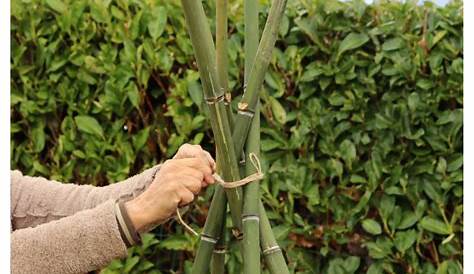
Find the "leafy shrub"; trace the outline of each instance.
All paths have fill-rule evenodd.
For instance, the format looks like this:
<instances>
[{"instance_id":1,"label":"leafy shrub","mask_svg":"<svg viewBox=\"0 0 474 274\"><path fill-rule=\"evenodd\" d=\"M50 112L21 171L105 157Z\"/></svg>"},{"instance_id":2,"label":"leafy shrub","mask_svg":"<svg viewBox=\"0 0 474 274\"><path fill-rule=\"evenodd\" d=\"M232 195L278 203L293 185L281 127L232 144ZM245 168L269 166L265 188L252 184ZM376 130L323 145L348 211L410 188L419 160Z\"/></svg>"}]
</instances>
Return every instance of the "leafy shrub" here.
<instances>
[{"instance_id":1,"label":"leafy shrub","mask_svg":"<svg viewBox=\"0 0 474 274\"><path fill-rule=\"evenodd\" d=\"M463 31L462 2L456 1L442 8L426 4L380 2L373 6L360 1L290 1L280 31L280 38L262 92L262 159L267 176L261 186L263 198L280 244L285 248L292 271L301 273L462 273L462 183ZM200 90L199 79L180 6L173 1L12 0L11 59L12 168L66 182L86 183L100 186L123 179L169 157L184 142L199 143L212 152L213 143ZM145 236L143 246L131 248L128 259L113 262L103 273L160 273L166 269L189 271L197 241L172 222ZM231 2L230 35L230 87L237 98L241 92L243 76L243 19L241 1ZM212 191L208 190L186 218L197 228L202 227ZM228 273L239 273L239 257L233 244L228 257ZM266 0L262 9L266 14L269 5ZM207 8L213 9L213 1L206 1Z\"/></svg>"}]
</instances>

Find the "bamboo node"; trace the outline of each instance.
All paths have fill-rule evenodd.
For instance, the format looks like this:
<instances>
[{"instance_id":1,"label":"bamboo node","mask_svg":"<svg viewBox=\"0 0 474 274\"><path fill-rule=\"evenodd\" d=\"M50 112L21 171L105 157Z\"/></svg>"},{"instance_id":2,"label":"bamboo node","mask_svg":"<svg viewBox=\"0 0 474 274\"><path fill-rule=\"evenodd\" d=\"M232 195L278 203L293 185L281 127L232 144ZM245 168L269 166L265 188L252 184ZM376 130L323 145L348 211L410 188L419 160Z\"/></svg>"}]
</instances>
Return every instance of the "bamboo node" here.
<instances>
[{"instance_id":1,"label":"bamboo node","mask_svg":"<svg viewBox=\"0 0 474 274\"><path fill-rule=\"evenodd\" d=\"M227 252L227 250L225 249L214 249L213 253L220 254L226 254Z\"/></svg>"},{"instance_id":2,"label":"bamboo node","mask_svg":"<svg viewBox=\"0 0 474 274\"><path fill-rule=\"evenodd\" d=\"M215 97L211 97L205 98L206 102L208 105L212 105L218 103L222 101L224 101L225 97L225 95L223 94Z\"/></svg>"},{"instance_id":3,"label":"bamboo node","mask_svg":"<svg viewBox=\"0 0 474 274\"><path fill-rule=\"evenodd\" d=\"M217 242L217 240L213 238L203 235L201 235L201 240L204 241L209 242L213 244L216 244Z\"/></svg>"},{"instance_id":4,"label":"bamboo node","mask_svg":"<svg viewBox=\"0 0 474 274\"><path fill-rule=\"evenodd\" d=\"M254 116L254 113L248 110L244 111L238 110L238 114L241 115L247 116L251 118Z\"/></svg>"},{"instance_id":5,"label":"bamboo node","mask_svg":"<svg viewBox=\"0 0 474 274\"><path fill-rule=\"evenodd\" d=\"M248 103L240 102L238 104L238 109L242 111L243 111L247 110L248 106Z\"/></svg>"},{"instance_id":6,"label":"bamboo node","mask_svg":"<svg viewBox=\"0 0 474 274\"><path fill-rule=\"evenodd\" d=\"M259 216L255 215L247 215L242 218L242 222L249 221L255 221L259 222L260 220Z\"/></svg>"},{"instance_id":7,"label":"bamboo node","mask_svg":"<svg viewBox=\"0 0 474 274\"><path fill-rule=\"evenodd\" d=\"M269 254L281 251L280 247L277 244L276 246L272 246L265 249L264 249L262 253L265 255L269 255Z\"/></svg>"}]
</instances>

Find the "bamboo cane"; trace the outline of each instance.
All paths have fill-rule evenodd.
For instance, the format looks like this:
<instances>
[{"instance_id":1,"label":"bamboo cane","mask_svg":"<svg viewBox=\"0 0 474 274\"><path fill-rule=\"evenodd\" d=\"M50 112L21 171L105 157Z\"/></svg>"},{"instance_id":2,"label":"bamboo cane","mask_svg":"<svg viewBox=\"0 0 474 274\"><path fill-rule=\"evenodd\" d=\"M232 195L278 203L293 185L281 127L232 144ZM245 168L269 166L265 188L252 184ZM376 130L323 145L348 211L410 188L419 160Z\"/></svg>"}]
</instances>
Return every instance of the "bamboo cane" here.
<instances>
[{"instance_id":1,"label":"bamboo cane","mask_svg":"<svg viewBox=\"0 0 474 274\"><path fill-rule=\"evenodd\" d=\"M228 88L228 58L227 43L228 39L227 35L228 27L228 21L227 12L228 0L216 0L216 61L218 77L221 88L222 86L222 91L225 95L224 103L226 107L227 114L231 128L233 127L233 115L231 107L231 94Z\"/></svg>"},{"instance_id":2,"label":"bamboo cane","mask_svg":"<svg viewBox=\"0 0 474 274\"><path fill-rule=\"evenodd\" d=\"M224 222L225 218L226 200L226 196L222 187L218 185L215 190L213 198L210 205L207 218L203 230L196 254L192 269L192 274L205 274L209 273L209 266L211 257L216 243L220 240L219 238L221 234L222 227L225 227Z\"/></svg>"},{"instance_id":3,"label":"bamboo cane","mask_svg":"<svg viewBox=\"0 0 474 274\"><path fill-rule=\"evenodd\" d=\"M224 215L224 220L221 227L220 237L214 248L211 261L211 274L220 274L225 273L225 256L227 248L226 247L226 228L225 221L226 219ZM221 195L225 197L224 193Z\"/></svg>"},{"instance_id":4,"label":"bamboo cane","mask_svg":"<svg viewBox=\"0 0 474 274\"><path fill-rule=\"evenodd\" d=\"M234 181L239 179L239 170L233 144L229 122L223 101L225 95L220 87L220 82L217 76L215 53L212 36L208 24L201 1L195 0L181 0L186 22L189 33L193 46L203 88L204 93L209 107L211 125L215 138L217 153L223 167L223 178L227 181ZM220 231L217 223L223 220L222 214L225 214L225 205L222 188L218 186L213 198L202 234L201 239L193 266L192 274L205 274L209 273L209 266L212 255L212 251L219 238ZM243 196L241 188L225 189L231 212L233 225L237 230L240 235L241 231L241 220L242 200Z\"/></svg>"},{"instance_id":5,"label":"bamboo cane","mask_svg":"<svg viewBox=\"0 0 474 274\"><path fill-rule=\"evenodd\" d=\"M218 69L217 72L218 80L222 89L221 93L225 93L224 103L231 130L233 126L233 115L230 103L231 103L231 95L228 89L228 72L227 43L227 32L228 28L227 23L227 0L216 0L216 65ZM211 274L219 274L224 273L225 255L226 250L225 235L225 223L226 217L223 213L223 224L217 244L214 246L214 250L212 254L211 265ZM221 162L216 154L217 162Z\"/></svg>"},{"instance_id":6,"label":"bamboo cane","mask_svg":"<svg viewBox=\"0 0 474 274\"><path fill-rule=\"evenodd\" d=\"M225 156L222 161L223 165L227 167L224 171L223 176L225 180L237 180L239 176L239 171L236 163L237 159L235 155L234 146L230 137L230 127L229 122L225 108L219 98L224 97L218 80L214 57L215 54L213 46L212 36L209 30L202 5L200 1L186 0L182 0L187 25L190 33L191 39L194 49L204 91L208 101L209 105L211 120L211 125L214 133L218 153ZM216 192L213 198L209 212L208 218L201 237L201 241L193 268L193 273L208 273L210 254L216 242L217 242L219 225L213 220L220 219L219 212L223 213L225 209L225 199L222 188L216 186ZM226 192L230 204L233 223L236 228L242 226L237 217L242 209L240 205L242 196L241 189L232 189ZM268 229L263 229L264 234L262 235L261 240L274 238L271 231L268 220L264 211L260 213L263 223L268 223ZM261 43L269 40L264 38L272 34L271 30L267 35L264 29L264 34L258 50L265 53L265 50L260 50L260 47L268 48L268 44L274 45L274 42L270 43ZM241 140L241 148L245 141L248 130L248 126L243 134L232 136L237 140ZM259 71L258 64L258 52L254 66L254 70ZM249 87L254 77L252 71L249 81ZM262 78L259 84L252 84L254 85L261 86L264 74L260 73ZM281 251L279 260L285 264ZM273 10L273 4L270 14L274 14ZM268 19L265 29L267 29L268 21L273 21ZM278 3L282 0L275 0L274 2ZM267 64L262 70L266 70ZM243 113L247 109L241 109ZM260 206L263 207L260 200ZM252 105L254 109L256 105Z\"/></svg>"},{"instance_id":7,"label":"bamboo cane","mask_svg":"<svg viewBox=\"0 0 474 274\"><path fill-rule=\"evenodd\" d=\"M260 198L259 191L259 183L255 181L248 184L244 187L244 198L242 222L243 230L242 252L243 256L243 274L260 274L260 241L259 220L260 222L259 205ZM257 112L254 117L250 129L246 147L246 155L250 155L250 153L254 153L259 157L260 141L260 117L257 106L256 108ZM253 173L257 170L250 164L250 159L246 159L246 174L248 175Z\"/></svg>"},{"instance_id":8,"label":"bamboo cane","mask_svg":"<svg viewBox=\"0 0 474 274\"><path fill-rule=\"evenodd\" d=\"M265 262L265 264L270 272L270 273L275 274L289 274L289 271L281 250L276 241L273 234L269 220L266 217L265 208L260 200L259 207L261 219L260 217L260 244L262 248L262 252Z\"/></svg>"},{"instance_id":9,"label":"bamboo cane","mask_svg":"<svg viewBox=\"0 0 474 274\"><path fill-rule=\"evenodd\" d=\"M217 75L214 44L210 30L201 1L195 0L181 0L188 29L193 46L203 88L210 112L210 119L217 150L222 161L223 171L223 178L227 181L235 181L240 179L240 176L234 149L229 122L223 102L224 98L220 85ZM225 189L231 212L234 227L241 230L242 193L242 188Z\"/></svg>"},{"instance_id":10,"label":"bamboo cane","mask_svg":"<svg viewBox=\"0 0 474 274\"><path fill-rule=\"evenodd\" d=\"M258 182L252 182L244 187L244 196L242 221L243 231L242 251L243 259L243 274L260 274L260 249L259 212L258 202L260 199ZM258 1L250 0L244 0L245 46L244 45L245 54L244 87L247 85L250 74L258 47L259 32L258 23ZM252 152L259 157L260 143L260 118L257 105L256 112L252 120L251 127L246 145L246 152L247 158ZM256 171L254 167L250 164L250 159L246 159L246 165L245 167L246 175L250 175Z\"/></svg>"},{"instance_id":11,"label":"bamboo cane","mask_svg":"<svg viewBox=\"0 0 474 274\"><path fill-rule=\"evenodd\" d=\"M277 38L280 23L286 4L286 0L273 0L265 26L262 35L249 77L248 81L244 89L244 93L242 98L238 105L238 111L234 125L233 135L235 150L238 153L242 151L248 132L252 118L255 112L255 107L258 100L260 89L263 83L265 74L271 59L271 55Z\"/></svg>"}]
</instances>

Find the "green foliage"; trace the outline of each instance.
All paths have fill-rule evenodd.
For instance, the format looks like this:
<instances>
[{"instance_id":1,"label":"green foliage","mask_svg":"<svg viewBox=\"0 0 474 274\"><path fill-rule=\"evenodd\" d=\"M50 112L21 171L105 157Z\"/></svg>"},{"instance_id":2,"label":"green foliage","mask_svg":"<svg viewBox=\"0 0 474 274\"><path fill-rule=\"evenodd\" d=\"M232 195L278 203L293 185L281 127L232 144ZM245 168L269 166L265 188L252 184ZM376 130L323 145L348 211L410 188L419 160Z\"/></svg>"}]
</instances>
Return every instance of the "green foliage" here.
<instances>
[{"instance_id":1,"label":"green foliage","mask_svg":"<svg viewBox=\"0 0 474 274\"><path fill-rule=\"evenodd\" d=\"M280 29L280 38L265 80L262 98L262 160L267 178L261 183L262 195L278 241L285 250L292 272L303 273L462 273L462 216L463 36L462 2L455 1L442 9L431 4L381 2L373 6L360 1L290 1ZM175 1L13 0L12 4L11 59L12 168L68 182L104 185L125 178L169 157L185 142L199 143L212 152L213 143L201 93L201 87L181 9ZM144 246L131 248L127 259L113 262L103 273L163 273L168 269L189 271L197 241L173 221L144 236ZM230 14L229 60L230 86L236 99L241 95L243 78L243 26L242 3L234 2ZM194 227L202 227L211 191L198 200L198 207L186 215ZM233 245L228 258L228 272L235 273L240 259ZM213 0L206 6L213 10Z\"/></svg>"}]
</instances>

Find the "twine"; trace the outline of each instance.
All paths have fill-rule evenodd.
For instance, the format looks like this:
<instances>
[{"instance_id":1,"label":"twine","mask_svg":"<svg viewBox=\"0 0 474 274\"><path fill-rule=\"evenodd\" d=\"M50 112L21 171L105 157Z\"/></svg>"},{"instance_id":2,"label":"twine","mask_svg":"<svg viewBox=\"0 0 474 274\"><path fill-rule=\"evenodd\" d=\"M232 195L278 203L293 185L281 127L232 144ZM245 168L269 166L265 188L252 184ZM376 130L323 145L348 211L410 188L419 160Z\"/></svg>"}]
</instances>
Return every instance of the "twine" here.
<instances>
[{"instance_id":1,"label":"twine","mask_svg":"<svg viewBox=\"0 0 474 274\"><path fill-rule=\"evenodd\" d=\"M249 158L252 164L256 170L256 172L242 179L235 181L226 182L216 173L213 174L215 181L224 188L230 189L239 187L245 185L254 181L260 180L264 178L264 174L261 169L261 165L259 160L255 153L249 153ZM176 211L177 218L179 223L189 232L196 236L200 235L184 221L178 208Z\"/></svg>"}]
</instances>

